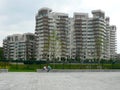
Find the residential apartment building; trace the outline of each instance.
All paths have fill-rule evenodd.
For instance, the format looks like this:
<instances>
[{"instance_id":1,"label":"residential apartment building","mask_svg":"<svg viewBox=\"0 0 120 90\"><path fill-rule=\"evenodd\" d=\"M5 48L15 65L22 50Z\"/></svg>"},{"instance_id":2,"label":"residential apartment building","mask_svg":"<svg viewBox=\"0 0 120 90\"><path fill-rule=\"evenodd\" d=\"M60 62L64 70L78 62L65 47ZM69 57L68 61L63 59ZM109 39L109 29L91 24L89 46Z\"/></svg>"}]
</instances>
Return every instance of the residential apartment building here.
<instances>
[{"instance_id":1,"label":"residential apartment building","mask_svg":"<svg viewBox=\"0 0 120 90\"><path fill-rule=\"evenodd\" d=\"M69 45L68 56L72 58L79 58L83 60L86 59L104 59L110 59L110 58L115 56L116 50L116 36L115 31L116 33L116 27L109 24L109 18L107 17L105 17L105 13L103 11L99 10L93 10L92 13L93 17L90 17L89 18L88 13L74 13L73 19L72 17L70 20L70 30L69 40L70 44Z\"/></svg>"},{"instance_id":2,"label":"residential apartment building","mask_svg":"<svg viewBox=\"0 0 120 90\"><path fill-rule=\"evenodd\" d=\"M104 12L100 10L93 10L92 13L92 17L89 17L88 13L74 13L73 17L68 17L68 14L62 13L52 12L52 10L48 8L43 8L39 10L36 16L36 25L35 34L37 38L37 59L46 59L44 60L55 58L63 58L61 57L68 58L72 58L91 59L109 59L115 55L116 51L116 37L115 33L116 31L116 27L109 24L110 23L109 18L110 17L106 17Z\"/></svg>"},{"instance_id":3,"label":"residential apartment building","mask_svg":"<svg viewBox=\"0 0 120 90\"><path fill-rule=\"evenodd\" d=\"M110 26L110 58L114 59L117 53L116 52L116 27L117 26L114 25Z\"/></svg>"},{"instance_id":4,"label":"residential apartment building","mask_svg":"<svg viewBox=\"0 0 120 90\"><path fill-rule=\"evenodd\" d=\"M24 34L16 34L8 36L3 40L4 55L4 56L6 59L11 60L31 60L35 58L35 35L32 33L26 33Z\"/></svg>"},{"instance_id":5,"label":"residential apartment building","mask_svg":"<svg viewBox=\"0 0 120 90\"><path fill-rule=\"evenodd\" d=\"M107 49L107 53L106 53L108 57L109 55L109 58L114 59L117 53L116 52L116 26L115 25L111 25L109 24L110 20L110 19L108 16L106 19L106 27L107 31L106 29L107 33L106 32L107 36L107 42L106 40L107 44L106 45Z\"/></svg>"},{"instance_id":6,"label":"residential apartment building","mask_svg":"<svg viewBox=\"0 0 120 90\"><path fill-rule=\"evenodd\" d=\"M36 43L37 47L36 52L36 56L37 60L51 60L55 58L59 59L64 58L66 57L67 49L67 40L68 24L68 14L62 13L60 13L52 12L52 10L48 8L43 8L39 10L36 16L36 30L35 28Z\"/></svg>"},{"instance_id":7,"label":"residential apartment building","mask_svg":"<svg viewBox=\"0 0 120 90\"><path fill-rule=\"evenodd\" d=\"M110 23L110 18L108 17L106 17L105 21L106 19L106 53L105 53L108 59L109 57L110 59L110 26L111 28Z\"/></svg>"},{"instance_id":8,"label":"residential apartment building","mask_svg":"<svg viewBox=\"0 0 120 90\"><path fill-rule=\"evenodd\" d=\"M51 61L56 59L58 60L62 60L65 58L71 58L76 59L78 58L83 60L88 59L92 59L90 60L96 59L98 60L103 59L107 59L114 58L114 57L116 53L116 26L112 25L110 25L110 18L105 16L104 12L100 10L93 10L92 13L92 17L89 17L88 13L74 13L73 17L69 17L68 14L64 13L52 12L53 11L49 8L41 8L37 13L35 18L36 22L35 29L35 34L30 33L22 34L24 35L17 34L9 36L5 39L4 40L3 44L4 48L4 54L7 60L8 59L15 59L13 60L20 59L25 59L23 60L36 58L38 60L49 60Z\"/></svg>"},{"instance_id":9,"label":"residential apartment building","mask_svg":"<svg viewBox=\"0 0 120 90\"><path fill-rule=\"evenodd\" d=\"M116 60L120 61L120 54L116 54L115 56L115 60ZM111 59L114 60L114 58Z\"/></svg>"}]
</instances>

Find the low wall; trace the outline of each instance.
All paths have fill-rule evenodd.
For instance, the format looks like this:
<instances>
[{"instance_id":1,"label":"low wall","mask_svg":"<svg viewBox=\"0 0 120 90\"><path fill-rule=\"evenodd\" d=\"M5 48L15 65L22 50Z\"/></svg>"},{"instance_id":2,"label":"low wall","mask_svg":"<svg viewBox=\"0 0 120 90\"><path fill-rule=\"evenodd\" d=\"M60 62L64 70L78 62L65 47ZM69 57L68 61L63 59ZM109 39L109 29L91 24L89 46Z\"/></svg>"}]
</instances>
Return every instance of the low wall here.
<instances>
[{"instance_id":1,"label":"low wall","mask_svg":"<svg viewBox=\"0 0 120 90\"><path fill-rule=\"evenodd\" d=\"M120 72L120 69L85 69L79 70L81 69L53 69L49 71L52 72ZM45 72L47 71L40 69L35 70L38 72Z\"/></svg>"},{"instance_id":2,"label":"low wall","mask_svg":"<svg viewBox=\"0 0 120 90\"><path fill-rule=\"evenodd\" d=\"M8 72L8 69L0 69L0 72Z\"/></svg>"}]
</instances>

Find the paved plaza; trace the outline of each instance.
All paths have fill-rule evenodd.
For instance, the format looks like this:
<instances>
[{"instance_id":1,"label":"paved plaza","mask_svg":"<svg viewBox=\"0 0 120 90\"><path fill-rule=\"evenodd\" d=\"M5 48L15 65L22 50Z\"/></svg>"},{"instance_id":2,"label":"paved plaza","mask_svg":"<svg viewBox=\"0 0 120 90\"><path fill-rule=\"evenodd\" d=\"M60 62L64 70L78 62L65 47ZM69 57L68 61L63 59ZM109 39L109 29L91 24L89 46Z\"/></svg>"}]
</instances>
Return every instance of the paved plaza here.
<instances>
[{"instance_id":1,"label":"paved plaza","mask_svg":"<svg viewBox=\"0 0 120 90\"><path fill-rule=\"evenodd\" d=\"M10 72L6 73L0 73L0 90L120 90L120 72L47 72L49 73L45 72Z\"/></svg>"}]
</instances>

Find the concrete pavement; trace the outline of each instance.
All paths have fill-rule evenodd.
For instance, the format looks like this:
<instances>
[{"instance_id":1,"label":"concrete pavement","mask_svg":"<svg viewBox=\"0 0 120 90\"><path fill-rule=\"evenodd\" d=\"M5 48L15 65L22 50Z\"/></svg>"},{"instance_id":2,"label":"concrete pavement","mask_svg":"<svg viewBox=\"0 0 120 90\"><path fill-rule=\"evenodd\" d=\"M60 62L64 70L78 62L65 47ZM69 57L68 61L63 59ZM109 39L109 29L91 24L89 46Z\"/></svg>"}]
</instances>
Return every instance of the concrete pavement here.
<instances>
[{"instance_id":1,"label":"concrete pavement","mask_svg":"<svg viewBox=\"0 0 120 90\"><path fill-rule=\"evenodd\" d=\"M120 72L38 72L10 72L6 73L0 73L0 90L120 90Z\"/></svg>"}]
</instances>

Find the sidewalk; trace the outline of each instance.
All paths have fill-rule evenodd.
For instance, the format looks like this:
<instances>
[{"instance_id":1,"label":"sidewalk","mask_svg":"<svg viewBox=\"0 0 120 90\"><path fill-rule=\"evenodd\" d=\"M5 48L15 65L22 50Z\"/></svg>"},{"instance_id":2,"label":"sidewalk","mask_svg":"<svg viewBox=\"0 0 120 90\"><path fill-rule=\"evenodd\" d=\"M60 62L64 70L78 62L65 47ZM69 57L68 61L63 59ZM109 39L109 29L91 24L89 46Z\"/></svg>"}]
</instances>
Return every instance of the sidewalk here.
<instances>
[{"instance_id":1,"label":"sidewalk","mask_svg":"<svg viewBox=\"0 0 120 90\"><path fill-rule=\"evenodd\" d=\"M43 73L29 72L10 72L6 73L0 73L0 90L120 90L120 72L81 72L68 72L70 73L62 72L64 73L58 72L52 72L46 73L48 72Z\"/></svg>"}]
</instances>

